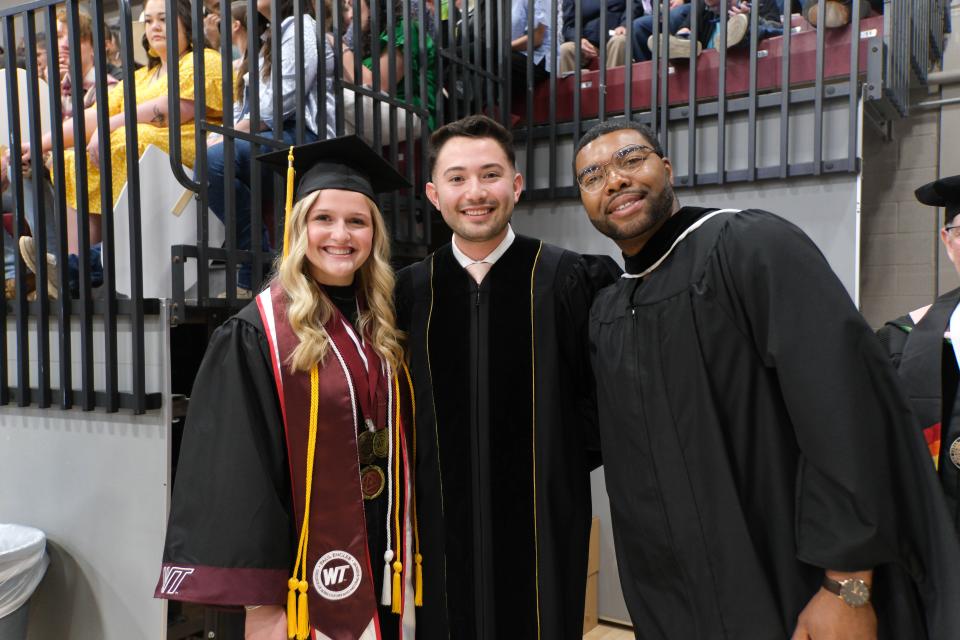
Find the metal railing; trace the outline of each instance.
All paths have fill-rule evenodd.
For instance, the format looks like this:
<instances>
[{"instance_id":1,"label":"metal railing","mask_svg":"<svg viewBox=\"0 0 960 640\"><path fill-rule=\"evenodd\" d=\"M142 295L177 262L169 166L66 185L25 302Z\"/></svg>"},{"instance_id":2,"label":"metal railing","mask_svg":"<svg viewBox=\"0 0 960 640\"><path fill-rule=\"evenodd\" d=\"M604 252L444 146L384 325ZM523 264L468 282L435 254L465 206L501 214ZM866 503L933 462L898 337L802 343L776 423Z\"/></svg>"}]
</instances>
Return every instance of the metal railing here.
<instances>
[{"instance_id":1,"label":"metal railing","mask_svg":"<svg viewBox=\"0 0 960 640\"><path fill-rule=\"evenodd\" d=\"M782 35L760 39L761 2L751 2L747 39L736 48L727 49L728 10L736 0L720 0L714 51L698 54L693 46L687 59L670 60L662 47L660 34L669 32L670 1L654 0L650 62L634 62L628 71L606 68L607 38L597 43L599 63L596 70L582 71L581 49L577 47L572 79L552 77L536 92L529 82L534 65L528 47L527 90L535 99L527 101L523 128L517 138L526 144L527 198L546 199L576 196L576 189L565 165L557 172L558 149L571 144L592 124L618 115L631 117L649 126L673 160L682 159L686 171L674 177L684 187L838 172L859 172L859 100L872 104L867 114L878 120L907 116L910 87L925 82L927 69L942 57L947 0L885 1L884 17L859 17L868 0L852 0L850 25L841 28L811 27L798 16L777 16L784 28ZM825 114L830 104L845 111L846 157L825 156ZM811 119L812 151L810 158L791 159L797 133L791 131L792 117L802 111ZM746 155L745 167L729 168L732 122L745 120L746 149L736 140L738 153ZM625 22L628 57L632 54L635 3L627 1ZM599 32L604 35L611 28L606 3L600 3ZM760 114L780 111L777 125L760 127ZM531 173L541 173L544 161L549 162L546 180L529 187ZM690 13L695 16L706 10L704 0L690 0ZM572 114L556 115L556 105L565 100L572 102ZM533 114L537 103L549 103L549 113L537 120ZM583 18L577 13L574 38L583 37ZM698 20L690 20L690 41L698 41ZM716 153L711 162L704 162L700 156L707 145ZM684 148L669 148L674 138L681 138ZM758 149L763 141L767 154L762 164ZM583 103L592 95L591 108L587 115ZM825 0L818 0L819 15L824 15ZM528 0L528 16L533 14L534 0ZM554 56L558 46L555 39L549 44ZM761 141L761 134L778 139Z\"/></svg>"},{"instance_id":2,"label":"metal railing","mask_svg":"<svg viewBox=\"0 0 960 640\"><path fill-rule=\"evenodd\" d=\"M114 238L111 163L109 152L99 154L104 280L101 297L92 297L88 225L91 214L87 191L88 162L84 118L73 118L77 206L75 217L79 238L79 296L75 299L65 293L55 300L39 295L35 301L28 301L25 264L16 259L15 296L0 308L0 404L46 407L118 410L122 408L141 413L159 405L159 394L146 393L144 369L144 315L158 312L157 301L144 301L140 291L139 229L132 223L129 238ZM43 292L49 266L41 257L49 253L66 258L68 215L65 186L65 152L61 127L63 106L57 86L48 92L52 142L48 172L41 155L41 108L36 49L38 25L43 27L47 52L57 51L57 2L41 0L0 12L5 48L7 111L10 136L11 162L10 192L13 205L13 242L26 233L25 175L19 161L21 144L27 142L32 150L29 166L35 216L33 232L39 257L36 287ZM115 287L114 246L117 241L129 242L136 269L129 299L118 299ZM79 2L71 0L65 4L70 46L69 77L73 87L82 87L79 38ZM22 34L26 47L27 140L21 135L20 94L14 44ZM121 337L131 341L131 361L126 376L130 379L131 391L119 390L118 319L129 318L131 330ZM106 77L102 3L93 3L94 64L98 78ZM121 3L121 55L124 66L133 69L132 17L128 3ZM127 182L131 191L131 220L139 221L138 173L137 157L127 157ZM101 149L110 149L107 109L100 109L96 121ZM129 122L136 119L133 85L126 83L124 113ZM103 389L96 389L94 365L97 354L104 356ZM69 282L68 259L58 259L56 269L60 283ZM82 90L72 92L72 113L83 114ZM59 60L52 54L48 60L49 78L59 78ZM47 224L55 224L58 239L56 247L47 246ZM137 128L127 127L127 147L137 149ZM42 198L43 186L52 182L52 212ZM96 85L96 100L105 106L107 99L106 83ZM12 382L6 366L10 347L15 351ZM52 359L57 361L57 387L52 386ZM94 324L102 325L102 340L94 341ZM79 350L74 350L73 329L79 327ZM7 343L12 319L17 342ZM36 363L30 355L31 338L36 342ZM0 232L0 249L12 239ZM58 337L55 348L49 343L52 328ZM77 372L72 363L77 354L79 363Z\"/></svg>"},{"instance_id":3,"label":"metal railing","mask_svg":"<svg viewBox=\"0 0 960 640\"><path fill-rule=\"evenodd\" d=\"M617 115L627 115L650 125L675 162L679 187L859 171L859 101L874 120L907 114L909 92L942 55L948 0L886 1L882 17L859 18L860 0L854 0L851 25L838 29L810 28L801 19L786 17L783 35L760 39L760 2L751 3L748 38L739 48L727 50L728 0L721 0L715 49L670 61L659 36L669 30L669 0L653 2L651 61L635 62L632 36L640 2L632 0L625 5L626 66L608 65L607 38L599 38L596 69L585 68L583 50L576 46L572 75L559 76L558 20L566 0L548 3L550 78L534 82L534 39L521 52L511 50L513 1L489 0L451 2L405 0L397 7L370 2L369 32L385 37L368 37L357 19L347 27L346 8L361 17L363 0L313 4L305 0L292 0L294 32L294 112L286 124L279 99L262 114L258 97L268 82L274 96L282 95L281 3L270 4L271 74L262 78L256 3L246 5L250 129L239 128L230 106L235 102L233 52L226 28L219 48L223 111L207 108L202 2L191 4L194 81L193 88L196 158L191 171L183 170L177 30L170 30L167 55L170 171L194 195L197 243L170 247L172 319L181 323L213 312L219 319L246 302L237 298L237 266L248 263L255 287L267 277L275 252L261 249L260 236L272 210L272 237L282 238L283 179L262 174L258 160L250 162L250 248L238 249L234 162L240 142L259 149L285 149L284 124L297 144L312 138L305 108L309 92L318 91L317 136L359 134L403 172L414 186L380 199L399 255L414 258L438 242L431 232L432 208L422 195L431 118L436 126L471 113L487 113L515 130L529 187L524 197L531 200L574 196L572 172L561 160L589 125ZM75 118L72 126L77 208L79 294L28 301L25 264L16 260L16 295L0 309L0 328L16 340L0 340L0 380L0 404L144 410L157 407L160 396L146 392L144 380L144 316L159 313L160 303L143 295L144 265L140 222L152 203L142 201L138 157L126 153L129 235L116 238L110 153L99 153L100 203L89 203L85 187L89 177L84 118ZM16 67L13 42L24 41L27 86L6 75L11 150L40 145L37 33L43 31L50 78L58 78L55 1L41 0L0 12L7 69ZM39 253L67 256L65 170L60 91L50 87L51 151L48 163L37 153L31 154L29 172L36 182L48 172L54 200L48 216L38 215L32 229ZM208 137L222 135L225 245L210 244ZM28 203L36 212L44 206L36 188L28 202L21 163L12 161L13 238L26 232ZM87 223L97 207L102 217L104 285L93 296ZM69 78L73 87L82 87L79 47L79 0L65 3L71 55ZM131 74L134 67L133 14L129 0L118 1L122 64ZM106 78L102 3L91 2L96 78ZM129 244L131 276L129 298L116 294L116 243ZM361 55L354 56L351 82L343 67L346 47L358 52L368 40L367 54L375 62L385 53L388 65L371 64L372 83L362 82ZM827 117L844 122L843 154L826 155ZM796 159L797 132L791 126L801 114L810 125L802 136L812 139L809 157ZM523 95L511 95L513 55L526 53ZM125 119L137 120L134 84L128 78L123 87ZM100 149L109 149L108 113L102 108L95 121ZM315 44L318 56L317 77L306 78L306 47ZM586 23L578 2L572 18L575 40L582 38ZM131 364L118 363L118 341L131 341ZM526 33L533 33L536 0L513 0L527 4ZM196 263L197 287L188 289L183 273L190 260ZM137 127L125 127L126 149L139 149ZM617 26L602 7L598 31L604 35ZM62 284L70 277L66 258L57 260L56 271ZM26 127L21 129L19 102L22 91L27 97ZM39 260L36 287L43 292L47 264ZM95 382L95 355L105 358L102 382ZM107 84L97 81L97 104L107 104ZM230 2L220 0L221 24L229 24ZM81 91L72 92L72 113L82 113ZM55 247L47 246L47 223L57 230ZM308 33L302 16L309 13L319 27ZM403 46L392 36L401 24L404 40L418 46ZM700 40L698 20L691 20L691 40ZM704 0L690 1L694 16L704 9ZM176 15L176 2L166 0L166 16ZM130 391L120 391L120 378L131 380ZM328 85L333 93L330 113L325 106ZM333 58L332 73L324 64L328 52ZM225 297L216 297L219 276ZM129 317L129 332L117 326Z\"/></svg>"}]
</instances>

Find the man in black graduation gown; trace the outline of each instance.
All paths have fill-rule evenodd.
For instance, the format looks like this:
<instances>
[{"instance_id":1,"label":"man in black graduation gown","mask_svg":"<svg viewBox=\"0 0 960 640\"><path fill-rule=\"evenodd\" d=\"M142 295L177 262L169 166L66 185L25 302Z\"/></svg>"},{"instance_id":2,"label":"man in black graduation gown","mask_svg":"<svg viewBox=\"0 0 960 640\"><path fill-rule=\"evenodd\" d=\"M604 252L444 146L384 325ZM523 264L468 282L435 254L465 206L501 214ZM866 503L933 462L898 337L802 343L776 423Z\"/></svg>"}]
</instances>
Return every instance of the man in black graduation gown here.
<instances>
[{"instance_id":1,"label":"man in black graduation gown","mask_svg":"<svg viewBox=\"0 0 960 640\"><path fill-rule=\"evenodd\" d=\"M524 182L516 169L510 133L484 116L472 116L440 128L432 137L427 195L453 232L453 240L424 260L398 273L397 294L398 325L408 333L407 347L416 390L417 511L419 515L424 578L423 605L417 616L417 639L570 639L581 638L590 516L589 470L599 463L586 431L595 424L595 408L585 346L587 313L595 291L615 280L620 271L610 258L587 258L514 233L508 223Z\"/></svg>"},{"instance_id":2,"label":"man in black graduation gown","mask_svg":"<svg viewBox=\"0 0 960 640\"><path fill-rule=\"evenodd\" d=\"M960 287L938 297L934 303L885 324L878 333L902 379L903 386L923 433L943 488L952 522L960 531L960 416L960 403L956 402L960 390L958 364L959 351L951 336L960 334ZM960 273L960 228L957 217L960 212L960 175L943 178L918 188L915 193L920 203L944 208L944 226L940 231L940 237L951 261Z\"/></svg>"},{"instance_id":3,"label":"man in black graduation gown","mask_svg":"<svg viewBox=\"0 0 960 640\"><path fill-rule=\"evenodd\" d=\"M597 126L581 139L574 162L582 201L591 222L623 249L627 272L620 282L598 294L590 315L590 346L597 385L600 434L621 582L638 639L723 638L757 640L847 638L955 638L960 631L960 587L955 574L960 556L920 433L911 427L909 409L885 354L820 252L797 227L767 212L681 208L671 188L672 168L656 140L644 126L620 118Z\"/></svg>"}]
</instances>

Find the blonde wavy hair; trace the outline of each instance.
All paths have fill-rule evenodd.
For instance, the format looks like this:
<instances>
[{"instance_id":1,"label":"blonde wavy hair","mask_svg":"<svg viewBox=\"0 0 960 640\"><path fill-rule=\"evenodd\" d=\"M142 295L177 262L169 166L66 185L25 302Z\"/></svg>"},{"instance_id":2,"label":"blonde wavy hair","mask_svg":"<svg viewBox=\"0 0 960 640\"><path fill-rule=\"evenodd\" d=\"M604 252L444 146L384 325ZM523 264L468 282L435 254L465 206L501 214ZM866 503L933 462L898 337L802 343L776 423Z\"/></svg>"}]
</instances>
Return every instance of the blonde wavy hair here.
<instances>
[{"instance_id":1,"label":"blonde wavy hair","mask_svg":"<svg viewBox=\"0 0 960 640\"><path fill-rule=\"evenodd\" d=\"M276 277L288 296L286 312L290 326L301 341L288 358L291 372L308 371L317 363L322 363L327 355L329 338L323 327L331 317L334 307L309 272L309 263L306 258L307 242L307 217L320 194L317 190L297 202L290 215L289 254L287 258L278 257L275 270ZM359 270L358 289L365 294L367 310L359 314L358 329L369 341L376 352L395 370L402 359L402 333L397 329L393 299L395 276L390 264L390 245L383 216L374 201L365 197L371 214L373 233L371 254Z\"/></svg>"}]
</instances>

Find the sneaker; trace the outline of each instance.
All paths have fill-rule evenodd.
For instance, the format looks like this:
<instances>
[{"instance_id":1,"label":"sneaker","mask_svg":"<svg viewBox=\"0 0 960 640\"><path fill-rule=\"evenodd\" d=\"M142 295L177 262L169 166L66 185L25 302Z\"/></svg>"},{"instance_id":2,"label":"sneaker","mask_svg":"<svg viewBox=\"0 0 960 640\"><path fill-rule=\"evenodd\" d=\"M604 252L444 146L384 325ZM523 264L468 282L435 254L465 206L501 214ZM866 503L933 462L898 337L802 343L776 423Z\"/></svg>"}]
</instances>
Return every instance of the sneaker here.
<instances>
[{"instance_id":1,"label":"sneaker","mask_svg":"<svg viewBox=\"0 0 960 640\"><path fill-rule=\"evenodd\" d=\"M737 14L728 18L727 25L727 31L726 46L729 49L741 43L747 35L749 28L749 16L746 14Z\"/></svg>"},{"instance_id":2,"label":"sneaker","mask_svg":"<svg viewBox=\"0 0 960 640\"><path fill-rule=\"evenodd\" d=\"M35 274L38 272L38 265L36 244L33 237L29 236L21 236L19 239L19 247L21 256L28 268ZM48 296L54 299L58 298L60 286L59 276L56 259L54 255L46 253L47 271L47 288Z\"/></svg>"},{"instance_id":3,"label":"sneaker","mask_svg":"<svg viewBox=\"0 0 960 640\"><path fill-rule=\"evenodd\" d=\"M827 0L825 3L824 18L824 26L828 28L834 28L844 26L850 22L851 16L850 6L844 3L833 0ZM814 3L807 11L806 19L812 26L816 27L819 19L818 12L819 7L817 3Z\"/></svg>"},{"instance_id":4,"label":"sneaker","mask_svg":"<svg viewBox=\"0 0 960 640\"><path fill-rule=\"evenodd\" d=\"M689 59L693 46L698 57L702 49L700 41L692 42L689 38L685 38L674 35L669 35L667 47L663 45L663 34L661 34L661 44L660 51L666 49L668 59ZM647 41L648 48L652 51L654 47L654 38L651 34Z\"/></svg>"}]
</instances>

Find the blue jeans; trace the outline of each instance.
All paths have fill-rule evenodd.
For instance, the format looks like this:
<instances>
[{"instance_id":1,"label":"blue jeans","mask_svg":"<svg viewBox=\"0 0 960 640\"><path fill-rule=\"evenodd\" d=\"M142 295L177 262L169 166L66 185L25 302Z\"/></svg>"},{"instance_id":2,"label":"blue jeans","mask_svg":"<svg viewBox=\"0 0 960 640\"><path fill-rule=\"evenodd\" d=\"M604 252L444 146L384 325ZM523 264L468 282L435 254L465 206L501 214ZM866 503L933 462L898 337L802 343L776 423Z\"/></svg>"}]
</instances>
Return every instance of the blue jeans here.
<instances>
[{"instance_id":1,"label":"blue jeans","mask_svg":"<svg viewBox=\"0 0 960 640\"><path fill-rule=\"evenodd\" d=\"M45 220L46 251L57 256L57 241L56 224L54 215L52 186L45 177L40 181L41 189L41 206ZM11 237L4 228L3 250L4 256L4 271L6 279L13 279L15 275L15 265L20 253L17 239ZM34 233L37 229L37 216L34 207L34 180L25 178L23 185L25 216L27 222ZM15 206L13 202L11 188L3 194L2 204L3 213L15 213Z\"/></svg>"},{"instance_id":2,"label":"blue jeans","mask_svg":"<svg viewBox=\"0 0 960 640\"><path fill-rule=\"evenodd\" d=\"M234 143L234 167L235 175L233 188L236 236L236 249L248 251L251 247L251 168L253 156L275 150L267 147L253 149L249 142L237 139ZM219 143L207 149L208 189L208 205L219 220L226 223L225 200L225 160L223 144ZM251 262L242 262L239 268L237 283L240 288L253 289ZM272 194L273 172L263 167L261 177L262 196L265 200ZM295 144L296 125L293 121L284 123L283 138L287 144ZM260 233L262 251L271 251L266 226L262 225ZM306 129L305 142L313 142L319 138L310 131Z\"/></svg>"},{"instance_id":3,"label":"blue jeans","mask_svg":"<svg viewBox=\"0 0 960 640\"><path fill-rule=\"evenodd\" d=\"M632 50L635 61L650 60L653 55L646 42L653 33L653 15L645 15L633 20ZM685 4L670 10L668 17L669 32L673 34L681 28L686 21L692 5Z\"/></svg>"}]
</instances>

